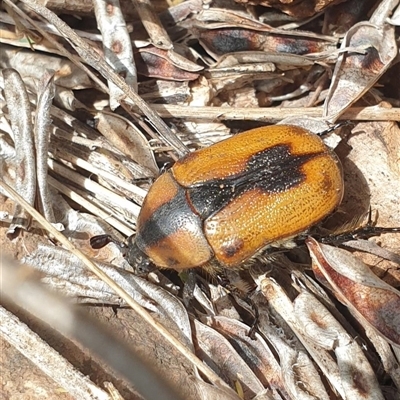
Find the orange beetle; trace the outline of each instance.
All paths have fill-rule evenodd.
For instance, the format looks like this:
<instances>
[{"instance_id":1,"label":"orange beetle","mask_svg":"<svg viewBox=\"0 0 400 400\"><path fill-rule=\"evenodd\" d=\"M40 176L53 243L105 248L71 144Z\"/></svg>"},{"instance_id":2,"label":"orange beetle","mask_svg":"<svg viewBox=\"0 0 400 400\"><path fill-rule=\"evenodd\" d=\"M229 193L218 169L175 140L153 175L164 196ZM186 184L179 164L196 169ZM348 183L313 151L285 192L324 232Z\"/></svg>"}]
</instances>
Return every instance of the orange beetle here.
<instances>
[{"instance_id":1,"label":"orange beetle","mask_svg":"<svg viewBox=\"0 0 400 400\"><path fill-rule=\"evenodd\" d=\"M300 127L284 125L277 125L249 130L206 148L191 153L176 162L172 168L157 179L149 190L137 222L137 233L130 250L137 258L137 248L157 266L179 270L196 267L219 266L227 268L236 268L267 247L283 243L305 231L322 220L340 204L343 193L343 176L340 162L334 152L327 147L320 137Z\"/></svg>"}]
</instances>

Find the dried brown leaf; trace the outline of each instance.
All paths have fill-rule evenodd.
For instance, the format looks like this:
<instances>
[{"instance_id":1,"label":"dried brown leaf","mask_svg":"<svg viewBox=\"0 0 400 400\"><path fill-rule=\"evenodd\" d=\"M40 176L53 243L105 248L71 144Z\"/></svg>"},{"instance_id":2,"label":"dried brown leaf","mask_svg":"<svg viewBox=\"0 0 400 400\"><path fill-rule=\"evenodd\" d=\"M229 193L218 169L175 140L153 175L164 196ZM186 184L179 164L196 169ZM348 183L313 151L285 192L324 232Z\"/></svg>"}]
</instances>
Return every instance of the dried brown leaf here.
<instances>
[{"instance_id":1,"label":"dried brown leaf","mask_svg":"<svg viewBox=\"0 0 400 400\"><path fill-rule=\"evenodd\" d=\"M389 67L394 58L398 53L395 37L394 28L390 26L386 25L379 27L368 22L360 22L351 28L347 33L342 45L343 52L339 57L333 76L329 94L325 102L324 109L324 115L329 121L334 122L348 108L370 89Z\"/></svg>"}]
</instances>

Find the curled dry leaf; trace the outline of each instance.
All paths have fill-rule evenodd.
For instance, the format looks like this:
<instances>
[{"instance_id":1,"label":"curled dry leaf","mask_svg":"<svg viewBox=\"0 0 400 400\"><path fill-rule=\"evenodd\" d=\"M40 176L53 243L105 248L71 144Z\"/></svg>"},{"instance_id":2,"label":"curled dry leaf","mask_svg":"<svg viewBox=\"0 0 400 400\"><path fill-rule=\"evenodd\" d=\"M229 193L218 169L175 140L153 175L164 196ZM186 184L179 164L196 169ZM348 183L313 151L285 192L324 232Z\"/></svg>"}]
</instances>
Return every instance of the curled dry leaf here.
<instances>
[{"instance_id":1,"label":"curled dry leaf","mask_svg":"<svg viewBox=\"0 0 400 400\"><path fill-rule=\"evenodd\" d=\"M388 25L378 26L372 24L368 22L360 22L354 26L348 31L342 44L342 53L339 57L334 72L328 96L324 105L324 115L329 121L334 122L348 108L353 104L365 93L370 89L389 67L391 63L397 54L397 49L395 37L394 28Z\"/></svg>"},{"instance_id":2,"label":"curled dry leaf","mask_svg":"<svg viewBox=\"0 0 400 400\"><path fill-rule=\"evenodd\" d=\"M344 224L354 219L364 221L370 207L376 215L376 225L390 227L400 226L399 200L400 174L399 164L400 156L399 124L382 121L380 122L367 122L358 124L353 130L347 141L347 146L339 146L338 151L342 160L345 182L345 194L338 213L338 221ZM390 283L397 286L400 278L400 272L398 266L384 261L378 258L359 253L357 255L366 263L375 266L374 272L381 276L386 275L388 282L392 279ZM389 233L377 238L371 238L370 241L381 244L383 248L398 253L400 248L400 235L395 233Z\"/></svg>"},{"instance_id":3,"label":"curled dry leaf","mask_svg":"<svg viewBox=\"0 0 400 400\"><path fill-rule=\"evenodd\" d=\"M23 78L29 77L40 80L45 69L51 69L56 71L54 76L55 84L62 87L75 90L94 87L86 73L79 68L70 61L59 57L35 52L28 50L21 50L12 46L2 44L2 49L0 53L0 67L5 68L15 68Z\"/></svg>"},{"instance_id":4,"label":"curled dry leaf","mask_svg":"<svg viewBox=\"0 0 400 400\"><path fill-rule=\"evenodd\" d=\"M357 399L366 394L372 398L383 399L382 393L372 368L359 345L353 339L333 317L323 305L310 294L304 291L292 303L279 285L269 278L264 278L260 282L262 292L270 304L273 313L278 313L290 327L315 361L331 384L343 398ZM304 365L304 369L295 372L304 374L303 382L313 382L313 391L319 390L317 398L330 398L323 387L318 375L313 375L313 365ZM301 394L292 391L299 390L293 385L290 392L296 393L295 399ZM333 359L330 353L332 349L337 357Z\"/></svg>"},{"instance_id":5,"label":"curled dry leaf","mask_svg":"<svg viewBox=\"0 0 400 400\"><path fill-rule=\"evenodd\" d=\"M361 323L366 323L375 329L392 344L400 346L400 320L398 312L400 305L400 292L377 277L368 266L345 250L321 244L309 237L306 242L312 258L314 272L319 279L328 284L339 300L345 304Z\"/></svg>"},{"instance_id":6,"label":"curled dry leaf","mask_svg":"<svg viewBox=\"0 0 400 400\"><path fill-rule=\"evenodd\" d=\"M283 327L285 334L285 338L294 338L296 345L290 344L289 339L283 340L271 329L270 324L263 324L261 331L267 329L266 333L274 345L280 357L280 363L282 370L282 374L286 389L292 398L306 398L308 392L321 399L328 399L329 397L318 373L306 350L315 355L316 351L311 351L313 348L313 344L308 342L304 337L301 326L296 319L294 312L293 304L278 284L272 280L261 276L259 281L261 291L268 302L270 311L273 313L275 318L281 319L282 323L278 323ZM297 382L300 381L306 383L307 387L298 387ZM334 368L330 367L333 372L333 378L338 377L335 373ZM324 355L320 348L319 354L323 360ZM322 368L322 370L328 371L328 368Z\"/></svg>"},{"instance_id":7,"label":"curled dry leaf","mask_svg":"<svg viewBox=\"0 0 400 400\"><path fill-rule=\"evenodd\" d=\"M244 361L225 337L209 327L196 320L194 322L195 330L196 346L201 353L200 355L202 359L208 359L210 364L214 365L214 368L219 375L224 377L226 381L231 383L231 386L234 386L236 381L240 382L244 395L243 399L250 399L264 389L263 385L253 372L251 368Z\"/></svg>"},{"instance_id":8,"label":"curled dry leaf","mask_svg":"<svg viewBox=\"0 0 400 400\"><path fill-rule=\"evenodd\" d=\"M133 4L134 4L139 14L143 24L153 44L157 47L161 49L168 50L173 48L173 44L170 39L151 3L149 0L133 0Z\"/></svg>"},{"instance_id":9,"label":"curled dry leaf","mask_svg":"<svg viewBox=\"0 0 400 400\"><path fill-rule=\"evenodd\" d=\"M149 169L153 175L148 175L148 177L157 176L159 171L152 152L146 138L135 125L125 118L116 114L102 112L96 114L95 118L96 124L96 128L118 149L123 153L127 155L138 164L141 166Z\"/></svg>"},{"instance_id":10,"label":"curled dry leaf","mask_svg":"<svg viewBox=\"0 0 400 400\"><path fill-rule=\"evenodd\" d=\"M208 325L230 340L241 357L245 359L253 372L263 385L272 389L272 390L282 394L286 399L290 391L282 369L284 365L278 363L273 352L261 336L256 335L254 340L248 336L249 330L248 326L240 322L233 319L221 316L215 317L208 317L204 320Z\"/></svg>"},{"instance_id":11,"label":"curled dry leaf","mask_svg":"<svg viewBox=\"0 0 400 400\"><path fill-rule=\"evenodd\" d=\"M49 191L49 187L47 179L48 175L47 164L50 135L50 127L51 123L50 112L53 96L54 98L54 71L47 71L40 82L40 87L38 92L37 109L37 115L34 128L34 133L36 153L36 161L37 185L39 208L42 213L49 222L55 223L56 219L54 215L52 203Z\"/></svg>"},{"instance_id":12,"label":"curled dry leaf","mask_svg":"<svg viewBox=\"0 0 400 400\"><path fill-rule=\"evenodd\" d=\"M191 81L196 79L200 76L195 69L191 68L188 70L185 63L182 64L179 57L183 57L174 52L174 57L171 58L171 55L169 51L152 46L148 46L143 48L139 48L135 54L135 59L139 73L145 76L176 81ZM202 68L197 68L198 70Z\"/></svg>"},{"instance_id":13,"label":"curled dry leaf","mask_svg":"<svg viewBox=\"0 0 400 400\"><path fill-rule=\"evenodd\" d=\"M382 362L385 372L392 378L394 383L398 390L400 390L400 372L398 369L398 352L396 348L391 346L375 329L366 327L366 333L368 337L371 341L375 348Z\"/></svg>"},{"instance_id":14,"label":"curled dry leaf","mask_svg":"<svg viewBox=\"0 0 400 400\"><path fill-rule=\"evenodd\" d=\"M267 25L254 21L250 21L246 27L247 20L243 21L243 17L235 17L242 21L236 25L228 22L215 22L215 9L207 15L202 14L201 23L198 18L192 21L191 30L210 55L217 59L223 54L247 51L266 51L299 55L328 51L332 51L336 49L336 39L326 36L294 31L290 32L273 28Z\"/></svg>"},{"instance_id":15,"label":"curled dry leaf","mask_svg":"<svg viewBox=\"0 0 400 400\"><path fill-rule=\"evenodd\" d=\"M367 393L372 398L383 399L383 397L372 367L365 356L362 349L359 345L334 318L330 312L313 296L304 290L294 301L294 312L299 323L299 326L302 326L304 334L308 336L314 344L318 345L309 351L313 354L313 358L317 361L332 385L344 398L348 399L352 398L356 399ZM319 346L328 351L334 351L336 358L336 363L326 362L330 357L327 351L322 358L312 350L322 353ZM363 379L357 378L362 375Z\"/></svg>"},{"instance_id":16,"label":"curled dry leaf","mask_svg":"<svg viewBox=\"0 0 400 400\"><path fill-rule=\"evenodd\" d=\"M198 76L197 72L203 68L190 60L191 56L186 50L188 56L180 54L182 48L178 43L174 44L171 40L165 26L174 27L177 21L186 17L192 12L202 7L199 2L189 2L176 9L172 14L166 13L160 16L155 12L154 3L147 0L132 0L138 12L142 23L149 37L151 45L138 50L135 57L138 65L139 72L146 76L156 77L160 77L171 80L195 80ZM164 25L160 21L164 20Z\"/></svg>"},{"instance_id":17,"label":"curled dry leaf","mask_svg":"<svg viewBox=\"0 0 400 400\"><path fill-rule=\"evenodd\" d=\"M5 178L11 180L11 184L18 192L22 194L29 204L33 205L35 200L36 192L36 172L34 142L34 137L29 100L26 89L21 77L17 71L7 68L2 71L4 82L4 92L9 111L9 117L11 122L15 152L13 158L8 160L8 170ZM19 228L28 229L31 218L21 206L17 204L15 207L13 220L8 231L8 235L13 236Z\"/></svg>"},{"instance_id":18,"label":"curled dry leaf","mask_svg":"<svg viewBox=\"0 0 400 400\"><path fill-rule=\"evenodd\" d=\"M398 5L396 9L390 19L389 17L386 21L393 25L396 26L400 26L400 5Z\"/></svg>"}]
</instances>

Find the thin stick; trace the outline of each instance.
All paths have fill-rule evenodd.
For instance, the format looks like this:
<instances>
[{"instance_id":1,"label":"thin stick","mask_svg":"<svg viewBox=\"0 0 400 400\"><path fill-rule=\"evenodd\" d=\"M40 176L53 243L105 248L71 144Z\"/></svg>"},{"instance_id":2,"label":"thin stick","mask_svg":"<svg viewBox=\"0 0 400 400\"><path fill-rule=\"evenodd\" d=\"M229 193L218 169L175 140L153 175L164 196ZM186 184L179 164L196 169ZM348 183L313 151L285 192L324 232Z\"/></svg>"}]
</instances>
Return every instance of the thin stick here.
<instances>
[{"instance_id":1,"label":"thin stick","mask_svg":"<svg viewBox=\"0 0 400 400\"><path fill-rule=\"evenodd\" d=\"M163 118L188 118L198 120L216 121L229 120L253 120L274 123L278 122L287 117L301 117L322 118L322 108L311 107L309 108L247 108L241 107L237 108L201 106L197 107L184 106L165 104L153 104L151 106L154 111ZM400 121L400 108L385 108L376 106L370 107L353 107L347 110L340 116L339 120L349 120L384 121Z\"/></svg>"}]
</instances>

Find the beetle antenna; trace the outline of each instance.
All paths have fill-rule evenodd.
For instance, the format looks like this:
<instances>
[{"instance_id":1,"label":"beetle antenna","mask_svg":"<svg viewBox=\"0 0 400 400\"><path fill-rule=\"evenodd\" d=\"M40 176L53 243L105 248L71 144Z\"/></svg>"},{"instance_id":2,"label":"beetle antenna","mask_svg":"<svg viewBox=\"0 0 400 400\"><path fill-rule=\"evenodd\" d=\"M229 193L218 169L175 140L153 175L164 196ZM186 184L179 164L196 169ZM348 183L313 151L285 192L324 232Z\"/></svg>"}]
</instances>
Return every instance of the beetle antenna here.
<instances>
[{"instance_id":1,"label":"beetle antenna","mask_svg":"<svg viewBox=\"0 0 400 400\"><path fill-rule=\"evenodd\" d=\"M118 246L120 250L124 253L125 253L127 247L125 243L118 240L113 237L112 235L108 234L100 234L102 235L97 235L90 238L90 246L94 249L100 249L104 247L109 243L113 243Z\"/></svg>"}]
</instances>

